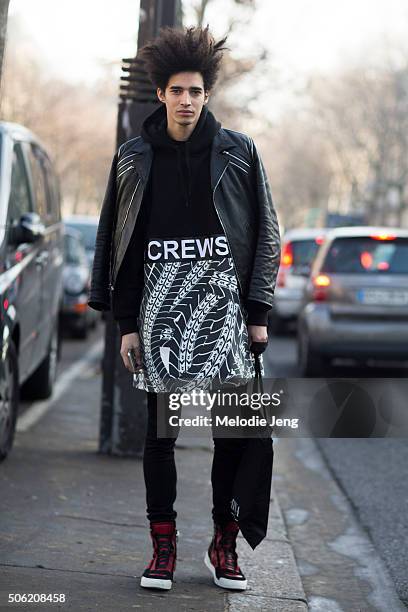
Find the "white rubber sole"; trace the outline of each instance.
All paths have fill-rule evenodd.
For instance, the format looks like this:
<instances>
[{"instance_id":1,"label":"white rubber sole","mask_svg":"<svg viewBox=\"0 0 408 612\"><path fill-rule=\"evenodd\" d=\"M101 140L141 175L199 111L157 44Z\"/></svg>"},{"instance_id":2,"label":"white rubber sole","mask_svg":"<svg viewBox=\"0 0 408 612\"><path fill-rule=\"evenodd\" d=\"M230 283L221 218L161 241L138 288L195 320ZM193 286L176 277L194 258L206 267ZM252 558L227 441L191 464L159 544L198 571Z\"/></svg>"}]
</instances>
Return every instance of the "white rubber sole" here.
<instances>
[{"instance_id":1,"label":"white rubber sole","mask_svg":"<svg viewBox=\"0 0 408 612\"><path fill-rule=\"evenodd\" d=\"M163 579L149 578L142 575L140 585L145 588L155 588L165 590L171 589L172 585L172 581L167 579Z\"/></svg>"},{"instance_id":2,"label":"white rubber sole","mask_svg":"<svg viewBox=\"0 0 408 612\"><path fill-rule=\"evenodd\" d=\"M205 555L204 560L205 564L212 574L213 576L214 582L216 585L226 589L242 590L246 590L247 586L247 579L238 581L239 580L233 580L225 578L217 578L215 569L211 562L207 551Z\"/></svg>"}]
</instances>

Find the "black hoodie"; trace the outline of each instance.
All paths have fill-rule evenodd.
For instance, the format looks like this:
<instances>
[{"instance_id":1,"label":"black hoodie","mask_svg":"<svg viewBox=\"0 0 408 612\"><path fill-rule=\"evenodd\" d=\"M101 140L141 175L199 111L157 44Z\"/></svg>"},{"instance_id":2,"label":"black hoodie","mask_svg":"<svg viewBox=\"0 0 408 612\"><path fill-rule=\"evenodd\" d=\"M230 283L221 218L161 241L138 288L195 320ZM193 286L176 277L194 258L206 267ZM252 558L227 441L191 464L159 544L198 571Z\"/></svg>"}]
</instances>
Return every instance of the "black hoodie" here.
<instances>
[{"instance_id":1,"label":"black hoodie","mask_svg":"<svg viewBox=\"0 0 408 612\"><path fill-rule=\"evenodd\" d=\"M150 143L154 153L151 171L134 230L119 271L113 295L113 314L119 325L121 336L138 330L137 320L143 292L143 256L146 241L156 238L194 237L225 234L213 204L210 171L211 146L214 137L222 125L215 120L212 113L204 106L194 130L187 141L175 141L167 133L166 106L162 105L144 120L141 132L143 140ZM268 306L248 301L249 324L266 324Z\"/></svg>"},{"instance_id":2,"label":"black hoodie","mask_svg":"<svg viewBox=\"0 0 408 612\"><path fill-rule=\"evenodd\" d=\"M194 130L187 141L176 141L167 134L167 120L164 104L145 120L141 132L142 139L151 144L154 154L154 160L150 177L151 197L151 207L147 229L148 237L165 237L222 234L223 230L212 202L212 195L210 171L210 158L212 141L222 125L214 119L214 115L204 106Z\"/></svg>"}]
</instances>

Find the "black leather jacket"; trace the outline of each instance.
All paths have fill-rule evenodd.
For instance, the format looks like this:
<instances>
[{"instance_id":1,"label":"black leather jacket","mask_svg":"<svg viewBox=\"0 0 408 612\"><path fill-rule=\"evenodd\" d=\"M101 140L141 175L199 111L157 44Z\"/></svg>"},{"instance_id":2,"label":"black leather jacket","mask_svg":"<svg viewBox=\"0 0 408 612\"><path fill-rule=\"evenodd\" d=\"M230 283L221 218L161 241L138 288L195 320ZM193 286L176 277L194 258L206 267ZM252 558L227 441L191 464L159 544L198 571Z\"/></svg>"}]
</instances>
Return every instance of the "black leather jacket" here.
<instances>
[{"instance_id":1,"label":"black leather jacket","mask_svg":"<svg viewBox=\"0 0 408 612\"><path fill-rule=\"evenodd\" d=\"M280 261L280 237L278 223L264 166L252 139L244 134L221 128L213 140L210 168L214 205L227 238L237 273L242 298L264 303L272 307L275 284ZM114 155L106 191L102 206L96 240L90 292L88 303L94 310L111 310L111 297L119 269L133 232L152 164L153 154L150 144L138 137L123 143ZM227 171L231 163L240 169L239 173Z\"/></svg>"}]
</instances>

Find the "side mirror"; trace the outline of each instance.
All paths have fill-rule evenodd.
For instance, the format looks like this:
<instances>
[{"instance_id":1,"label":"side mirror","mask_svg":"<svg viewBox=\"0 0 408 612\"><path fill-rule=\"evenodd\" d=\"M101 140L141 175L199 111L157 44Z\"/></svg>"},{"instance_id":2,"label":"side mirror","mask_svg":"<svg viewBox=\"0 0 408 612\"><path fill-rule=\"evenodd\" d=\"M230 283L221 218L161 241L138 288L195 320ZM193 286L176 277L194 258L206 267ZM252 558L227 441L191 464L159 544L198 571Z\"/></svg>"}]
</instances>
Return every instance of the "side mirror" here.
<instances>
[{"instance_id":1,"label":"side mirror","mask_svg":"<svg viewBox=\"0 0 408 612\"><path fill-rule=\"evenodd\" d=\"M39 215L34 212L28 212L21 215L18 224L13 228L11 237L12 243L17 245L23 243L33 243L43 238L45 233L45 227Z\"/></svg>"}]
</instances>

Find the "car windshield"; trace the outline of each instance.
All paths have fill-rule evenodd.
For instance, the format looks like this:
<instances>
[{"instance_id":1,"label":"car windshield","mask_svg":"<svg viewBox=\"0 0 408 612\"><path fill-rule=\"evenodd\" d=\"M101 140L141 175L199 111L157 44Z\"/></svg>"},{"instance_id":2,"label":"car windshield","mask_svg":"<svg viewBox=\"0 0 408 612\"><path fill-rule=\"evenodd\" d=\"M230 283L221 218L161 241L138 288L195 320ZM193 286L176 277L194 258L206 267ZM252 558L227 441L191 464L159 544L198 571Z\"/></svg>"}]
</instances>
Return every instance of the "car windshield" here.
<instances>
[{"instance_id":1,"label":"car windshield","mask_svg":"<svg viewBox=\"0 0 408 612\"><path fill-rule=\"evenodd\" d=\"M67 264L74 265L83 265L86 260L86 255L83 247L77 238L69 234L64 234L65 260Z\"/></svg>"},{"instance_id":2,"label":"car windshield","mask_svg":"<svg viewBox=\"0 0 408 612\"><path fill-rule=\"evenodd\" d=\"M80 232L82 236L84 245L87 250L94 250L97 231L97 224L86 223L72 222L68 222L66 225Z\"/></svg>"},{"instance_id":3,"label":"car windshield","mask_svg":"<svg viewBox=\"0 0 408 612\"><path fill-rule=\"evenodd\" d=\"M356 237L338 238L334 240L327 254L321 271L327 273L354 274L408 274L408 239L403 238L385 237L368 237Z\"/></svg>"}]
</instances>

